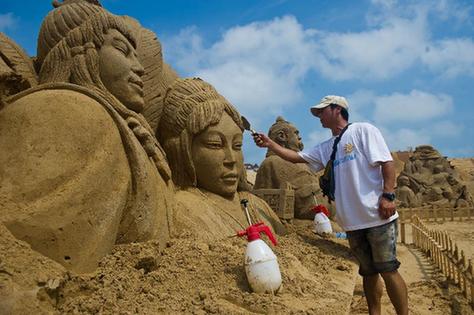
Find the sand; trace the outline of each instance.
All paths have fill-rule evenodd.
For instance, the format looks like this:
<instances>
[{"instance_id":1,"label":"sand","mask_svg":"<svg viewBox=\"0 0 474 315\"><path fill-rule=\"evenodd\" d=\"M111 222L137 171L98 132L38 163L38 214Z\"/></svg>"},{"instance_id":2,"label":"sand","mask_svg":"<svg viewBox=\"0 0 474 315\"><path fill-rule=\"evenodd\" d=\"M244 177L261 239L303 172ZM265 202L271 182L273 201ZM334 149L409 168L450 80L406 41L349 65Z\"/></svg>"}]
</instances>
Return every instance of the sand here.
<instances>
[{"instance_id":1,"label":"sand","mask_svg":"<svg viewBox=\"0 0 474 315\"><path fill-rule=\"evenodd\" d=\"M167 244L166 248L160 251L157 242L140 243L116 246L111 254L102 259L95 273L80 275L67 271L57 263L34 252L26 243L14 239L6 229L0 227L0 314L136 314L181 313L203 314L207 313L230 314L291 313L296 314L367 314L367 308L357 267L350 254L346 240L320 237L311 232L311 223L307 221L295 221L289 234L278 238L280 244L273 248L278 257L283 279L283 291L275 295L252 293L247 283L243 265L243 259L246 240L237 238L228 238L214 243L196 242L185 234ZM474 314L471 308L457 289L446 281L419 250L410 245L398 245L399 258L402 263L400 270L408 285L410 314ZM382 300L384 314L396 314L385 292ZM466 223L454 222L454 228L465 225L466 236L473 231Z\"/></svg>"},{"instance_id":2,"label":"sand","mask_svg":"<svg viewBox=\"0 0 474 315\"><path fill-rule=\"evenodd\" d=\"M294 221L294 225L289 225L290 234L278 238L280 243L274 250L278 257L283 279L283 290L276 295L252 293L247 283L243 266L243 259L246 243L245 239L229 238L213 243L196 242L187 234L169 242L163 250L154 242L116 246L112 252L101 260L98 268L94 273L79 275L65 270L62 266L32 250L28 244L14 238L7 229L0 225L0 314L109 314L204 313L237 314L275 313L310 314L367 314L367 307L356 265L348 250L347 241L334 238L323 238L311 232L311 221ZM399 244L398 249L401 266L400 271L407 283L409 291L409 306L411 314L474 314L472 309L456 287L447 282L420 251L411 245L406 246ZM427 223L432 228L447 231L469 258L473 258L474 228L472 222ZM384 314L396 314L385 292L382 300ZM466 175L472 171L471 159L467 161Z\"/></svg>"},{"instance_id":3,"label":"sand","mask_svg":"<svg viewBox=\"0 0 474 315\"><path fill-rule=\"evenodd\" d=\"M356 266L344 241L334 238L323 238L312 233L307 222L285 236L279 238L279 245L273 249L278 257L283 279L283 290L276 295L252 293L247 283L243 265L244 252L246 240L238 238L230 238L212 243L197 242L185 235L168 243L165 249L160 251L157 243L151 242L118 246L100 262L99 268L92 274L79 275L65 271L63 267L35 253L26 243L13 239L7 230L2 230L0 242L1 258L0 273L2 282L1 292L4 298L0 305L0 314L14 313L63 314L67 313L82 314L98 313L103 314L210 313L231 314L276 313L344 314L348 312L356 277Z\"/></svg>"}]
</instances>

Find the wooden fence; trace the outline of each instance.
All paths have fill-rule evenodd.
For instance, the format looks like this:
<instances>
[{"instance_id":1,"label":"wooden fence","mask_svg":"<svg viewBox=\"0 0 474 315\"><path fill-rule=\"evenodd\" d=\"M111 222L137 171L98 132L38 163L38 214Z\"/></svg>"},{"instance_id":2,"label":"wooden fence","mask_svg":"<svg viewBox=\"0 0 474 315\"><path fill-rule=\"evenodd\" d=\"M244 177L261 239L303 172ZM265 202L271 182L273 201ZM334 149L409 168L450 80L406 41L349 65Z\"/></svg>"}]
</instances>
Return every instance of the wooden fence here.
<instances>
[{"instance_id":1,"label":"wooden fence","mask_svg":"<svg viewBox=\"0 0 474 315\"><path fill-rule=\"evenodd\" d=\"M406 224L412 222L414 216L418 217L426 222L436 222L457 221L461 222L466 220L468 221L474 219L474 207L461 208L445 207L428 206L423 207L413 208L401 208L397 209L399 216L400 232L401 242L405 244L406 242Z\"/></svg>"},{"instance_id":2,"label":"wooden fence","mask_svg":"<svg viewBox=\"0 0 474 315\"><path fill-rule=\"evenodd\" d=\"M446 232L429 230L417 215L413 215L411 219L413 238L413 244L427 254L436 266L448 280L452 280L461 290L463 294L468 300L472 307L474 304L474 282L473 263L471 258L467 261L463 250L459 251L458 247L449 236Z\"/></svg>"}]
</instances>

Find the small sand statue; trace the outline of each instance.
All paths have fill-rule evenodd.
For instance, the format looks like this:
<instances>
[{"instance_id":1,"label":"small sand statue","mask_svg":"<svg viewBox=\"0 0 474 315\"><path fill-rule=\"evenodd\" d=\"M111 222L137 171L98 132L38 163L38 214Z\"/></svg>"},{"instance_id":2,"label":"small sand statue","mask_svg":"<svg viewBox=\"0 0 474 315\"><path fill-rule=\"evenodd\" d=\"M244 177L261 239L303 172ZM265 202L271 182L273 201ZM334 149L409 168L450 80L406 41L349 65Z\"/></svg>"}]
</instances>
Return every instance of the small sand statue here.
<instances>
[{"instance_id":1,"label":"small sand statue","mask_svg":"<svg viewBox=\"0 0 474 315\"><path fill-rule=\"evenodd\" d=\"M397 180L397 187L396 191L397 201L398 202L400 207L416 207L420 205L419 198L409 186L410 182L409 177L405 176L399 176Z\"/></svg>"},{"instance_id":2,"label":"small sand statue","mask_svg":"<svg viewBox=\"0 0 474 315\"><path fill-rule=\"evenodd\" d=\"M295 204L294 202L295 217L302 219L310 219L314 218L314 213L310 210L315 204L313 194L320 192L318 178L309 168L307 164L297 163L292 163L284 160L275 154L270 150L267 151L266 157L260 166L257 173L254 189L276 189L284 187L289 183L295 190ZM299 132L295 126L279 116L271 127L268 134L271 139L284 147L298 152L302 150L303 146Z\"/></svg>"},{"instance_id":3,"label":"small sand statue","mask_svg":"<svg viewBox=\"0 0 474 315\"><path fill-rule=\"evenodd\" d=\"M268 225L277 233L282 233L284 229L277 216L264 201L247 192L237 191L241 171L243 167L242 143L243 129L240 115L234 107L209 84L197 78L176 80L165 96L163 113L159 128L160 139L169 159L174 182L179 188L177 195L176 223L177 233L188 232L203 240L214 240L234 235L236 231L244 229L249 225L240 202L243 198L248 200L250 213L253 223L263 220Z\"/></svg>"},{"instance_id":4,"label":"small sand statue","mask_svg":"<svg viewBox=\"0 0 474 315\"><path fill-rule=\"evenodd\" d=\"M125 19L111 14L101 7L85 1L72 0L54 4L57 8L49 13L44 20L39 34L37 63L40 85L11 97L0 113L0 219L14 236L29 243L33 249L57 261L67 268L77 272L93 271L99 259L109 252L114 244L155 239L165 242L169 236L168 212L174 204L171 173L164 154L151 129L140 113L144 107L142 75L144 71L136 56L136 39Z\"/></svg>"},{"instance_id":5,"label":"small sand statue","mask_svg":"<svg viewBox=\"0 0 474 315\"><path fill-rule=\"evenodd\" d=\"M466 199L462 184L457 173L450 164L449 161L430 145L421 145L416 148L413 154L404 166L404 170L400 174L398 180L398 198L402 207L415 207L424 204L448 205L458 207L472 205L472 201ZM410 191L414 194L416 198L413 197Z\"/></svg>"}]
</instances>

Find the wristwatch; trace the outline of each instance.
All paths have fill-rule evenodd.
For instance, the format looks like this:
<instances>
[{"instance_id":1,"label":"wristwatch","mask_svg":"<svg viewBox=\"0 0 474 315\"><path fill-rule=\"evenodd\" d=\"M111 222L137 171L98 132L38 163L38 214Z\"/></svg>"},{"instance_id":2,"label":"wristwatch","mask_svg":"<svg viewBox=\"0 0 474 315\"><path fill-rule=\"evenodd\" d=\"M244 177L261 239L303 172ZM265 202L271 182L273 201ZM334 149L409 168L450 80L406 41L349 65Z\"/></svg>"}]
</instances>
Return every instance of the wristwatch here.
<instances>
[{"instance_id":1,"label":"wristwatch","mask_svg":"<svg viewBox=\"0 0 474 315\"><path fill-rule=\"evenodd\" d=\"M394 201L396 197L395 193L383 192L382 195L382 197L392 202Z\"/></svg>"}]
</instances>

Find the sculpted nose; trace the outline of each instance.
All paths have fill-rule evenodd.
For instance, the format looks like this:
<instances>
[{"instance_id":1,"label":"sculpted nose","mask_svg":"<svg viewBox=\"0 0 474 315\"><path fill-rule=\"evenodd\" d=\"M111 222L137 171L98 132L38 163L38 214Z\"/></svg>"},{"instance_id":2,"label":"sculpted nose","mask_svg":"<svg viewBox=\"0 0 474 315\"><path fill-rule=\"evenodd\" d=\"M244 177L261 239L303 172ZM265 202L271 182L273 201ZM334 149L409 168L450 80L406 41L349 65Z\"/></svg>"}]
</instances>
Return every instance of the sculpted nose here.
<instances>
[{"instance_id":1,"label":"sculpted nose","mask_svg":"<svg viewBox=\"0 0 474 315\"><path fill-rule=\"evenodd\" d=\"M224 157L224 165L228 166L232 166L236 164L237 160L237 154L233 149L231 146L226 146L224 149L225 156Z\"/></svg>"},{"instance_id":2,"label":"sculpted nose","mask_svg":"<svg viewBox=\"0 0 474 315\"><path fill-rule=\"evenodd\" d=\"M138 75L140 77L144 75L144 71L145 71L143 66L140 62L137 56L134 56L133 60L132 71Z\"/></svg>"}]
</instances>

